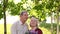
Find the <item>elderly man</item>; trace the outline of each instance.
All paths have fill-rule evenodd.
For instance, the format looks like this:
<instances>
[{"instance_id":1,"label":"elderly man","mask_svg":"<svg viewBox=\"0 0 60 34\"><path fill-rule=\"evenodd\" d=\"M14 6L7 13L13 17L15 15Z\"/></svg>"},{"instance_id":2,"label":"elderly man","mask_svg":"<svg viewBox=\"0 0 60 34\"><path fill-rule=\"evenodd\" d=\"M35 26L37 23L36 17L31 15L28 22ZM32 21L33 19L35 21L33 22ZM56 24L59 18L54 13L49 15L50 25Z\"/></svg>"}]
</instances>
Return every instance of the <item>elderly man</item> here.
<instances>
[{"instance_id":1,"label":"elderly man","mask_svg":"<svg viewBox=\"0 0 60 34\"><path fill-rule=\"evenodd\" d=\"M11 28L11 34L24 34L28 31L28 27L26 23L24 22L26 22L28 18L28 14L26 10L25 10L21 12L20 15L20 20L14 23Z\"/></svg>"}]
</instances>

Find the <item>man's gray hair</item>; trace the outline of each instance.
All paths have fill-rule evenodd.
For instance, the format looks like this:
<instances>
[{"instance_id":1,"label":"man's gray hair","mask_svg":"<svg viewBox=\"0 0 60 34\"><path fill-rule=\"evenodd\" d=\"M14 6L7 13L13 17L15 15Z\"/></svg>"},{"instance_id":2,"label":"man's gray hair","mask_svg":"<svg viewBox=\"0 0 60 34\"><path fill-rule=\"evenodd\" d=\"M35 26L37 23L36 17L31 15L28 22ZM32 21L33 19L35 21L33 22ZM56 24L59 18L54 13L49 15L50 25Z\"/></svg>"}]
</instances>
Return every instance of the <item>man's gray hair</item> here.
<instances>
[{"instance_id":1,"label":"man's gray hair","mask_svg":"<svg viewBox=\"0 0 60 34\"><path fill-rule=\"evenodd\" d=\"M22 10L20 13L20 15L23 15L23 13L27 13L27 10Z\"/></svg>"}]
</instances>

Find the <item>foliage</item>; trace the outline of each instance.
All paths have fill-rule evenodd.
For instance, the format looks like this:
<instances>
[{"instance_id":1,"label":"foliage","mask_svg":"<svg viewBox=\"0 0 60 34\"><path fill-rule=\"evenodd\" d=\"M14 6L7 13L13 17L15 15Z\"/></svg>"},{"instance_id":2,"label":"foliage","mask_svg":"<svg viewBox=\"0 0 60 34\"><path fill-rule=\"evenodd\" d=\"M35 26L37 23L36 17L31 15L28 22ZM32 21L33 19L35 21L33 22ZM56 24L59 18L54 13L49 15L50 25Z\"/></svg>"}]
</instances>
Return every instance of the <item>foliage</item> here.
<instances>
[{"instance_id":1,"label":"foliage","mask_svg":"<svg viewBox=\"0 0 60 34\"><path fill-rule=\"evenodd\" d=\"M0 20L3 16L3 8L1 3L0 6Z\"/></svg>"},{"instance_id":2,"label":"foliage","mask_svg":"<svg viewBox=\"0 0 60 34\"><path fill-rule=\"evenodd\" d=\"M42 23L41 22L40 27L43 27L49 30L51 30L50 27L51 29L51 24L49 23ZM52 32L56 34L57 28L57 24L55 23L53 23L53 31L55 32ZM60 28L60 24L59 27ZM58 30L60 31L60 29Z\"/></svg>"},{"instance_id":3,"label":"foliage","mask_svg":"<svg viewBox=\"0 0 60 34\"><path fill-rule=\"evenodd\" d=\"M58 0L30 0L32 1L26 0L20 0L22 1L17 4L15 4L13 0L9 1L11 0L8 0L8 5L6 11L8 10L8 12L12 15L19 15L19 13L23 10L28 10L32 12L28 12L31 13L33 12L30 10L34 10L34 11L38 14L33 16L38 16L38 19L42 21L42 19L45 20L46 16L50 15L49 16L52 14L49 12L55 12L55 14L58 7L59 5L60 7L60 1ZM2 4L1 2L0 6L1 8L0 9L0 13L1 17L0 18L4 17L2 15L2 9L3 9L1 4ZM26 6L24 5L25 3L26 5ZM25 8L23 7L25 6ZM36 10L37 11L35 11L35 10ZM32 15L33 14L31 14L31 15Z\"/></svg>"}]
</instances>

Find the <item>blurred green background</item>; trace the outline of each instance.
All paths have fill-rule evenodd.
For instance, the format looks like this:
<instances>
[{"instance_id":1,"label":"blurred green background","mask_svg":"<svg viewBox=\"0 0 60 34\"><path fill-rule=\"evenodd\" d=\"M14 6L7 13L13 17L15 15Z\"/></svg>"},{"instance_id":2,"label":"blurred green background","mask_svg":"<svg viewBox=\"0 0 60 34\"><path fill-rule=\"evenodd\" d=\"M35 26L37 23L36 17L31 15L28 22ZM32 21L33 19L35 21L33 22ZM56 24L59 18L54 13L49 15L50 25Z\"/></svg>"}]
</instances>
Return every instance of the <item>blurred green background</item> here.
<instances>
[{"instance_id":1,"label":"blurred green background","mask_svg":"<svg viewBox=\"0 0 60 34\"><path fill-rule=\"evenodd\" d=\"M7 34L11 34L10 30L12 23L13 25L13 21L16 22L13 20L18 20L19 19L19 15L22 10L27 10L29 15L29 17L33 15L37 18L39 19L39 26L38 26L43 32L43 34L60 34L60 0L0 0L0 34L4 34L4 29L6 28L4 28L6 25L7 32ZM30 21L28 18L27 24L29 25L29 21ZM16 16L17 16L17 17L16 18ZM13 18L12 19L12 17L13 17ZM6 24L6 23L7 23L8 24Z\"/></svg>"}]
</instances>

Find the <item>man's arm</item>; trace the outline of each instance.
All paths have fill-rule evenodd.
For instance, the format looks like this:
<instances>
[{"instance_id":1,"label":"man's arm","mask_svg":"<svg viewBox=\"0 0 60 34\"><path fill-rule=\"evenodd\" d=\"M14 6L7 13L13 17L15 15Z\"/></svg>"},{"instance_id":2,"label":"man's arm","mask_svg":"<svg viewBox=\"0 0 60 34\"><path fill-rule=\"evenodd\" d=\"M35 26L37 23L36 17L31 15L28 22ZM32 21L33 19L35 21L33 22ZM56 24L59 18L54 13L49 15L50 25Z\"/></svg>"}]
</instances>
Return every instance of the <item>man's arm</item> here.
<instances>
[{"instance_id":1,"label":"man's arm","mask_svg":"<svg viewBox=\"0 0 60 34\"><path fill-rule=\"evenodd\" d=\"M17 34L16 29L16 24L13 24L11 28L11 34Z\"/></svg>"}]
</instances>

